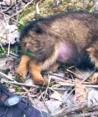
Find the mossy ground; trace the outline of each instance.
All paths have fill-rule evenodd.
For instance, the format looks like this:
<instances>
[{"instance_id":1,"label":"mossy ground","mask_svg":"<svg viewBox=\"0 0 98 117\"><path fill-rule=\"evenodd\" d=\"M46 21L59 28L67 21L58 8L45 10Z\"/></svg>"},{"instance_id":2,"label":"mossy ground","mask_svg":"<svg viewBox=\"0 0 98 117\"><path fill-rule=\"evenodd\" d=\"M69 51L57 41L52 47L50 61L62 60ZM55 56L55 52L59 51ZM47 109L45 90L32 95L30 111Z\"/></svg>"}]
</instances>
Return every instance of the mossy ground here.
<instances>
[{"instance_id":1,"label":"mossy ground","mask_svg":"<svg viewBox=\"0 0 98 117\"><path fill-rule=\"evenodd\" d=\"M93 12L94 8L93 7L94 5L93 0L83 0L85 1L81 0L59 0L61 1L59 5L57 6L54 5L54 0L40 0L43 2L40 2L39 6L40 14L36 14L36 4L33 3L29 6L20 14L19 19L19 27L24 26L26 23L27 22L33 19L39 18L40 17L44 17L55 14L66 11L74 9L72 10L86 10L90 12Z\"/></svg>"}]
</instances>

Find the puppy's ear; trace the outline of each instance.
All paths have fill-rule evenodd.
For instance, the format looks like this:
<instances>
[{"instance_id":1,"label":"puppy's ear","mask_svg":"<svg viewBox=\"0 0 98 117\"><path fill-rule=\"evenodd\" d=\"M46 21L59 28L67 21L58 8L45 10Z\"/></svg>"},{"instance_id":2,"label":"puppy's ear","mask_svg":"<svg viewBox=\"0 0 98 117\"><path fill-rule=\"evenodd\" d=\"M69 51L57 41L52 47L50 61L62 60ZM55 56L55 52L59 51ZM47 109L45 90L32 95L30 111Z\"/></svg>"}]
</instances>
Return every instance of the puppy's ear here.
<instances>
[{"instance_id":1,"label":"puppy's ear","mask_svg":"<svg viewBox=\"0 0 98 117\"><path fill-rule=\"evenodd\" d=\"M41 34L46 33L47 27L45 24L37 23L35 27L34 26L34 30L37 34Z\"/></svg>"},{"instance_id":2,"label":"puppy's ear","mask_svg":"<svg viewBox=\"0 0 98 117\"><path fill-rule=\"evenodd\" d=\"M34 28L34 30L37 34L41 34L45 32L44 31L41 27L38 26Z\"/></svg>"}]
</instances>

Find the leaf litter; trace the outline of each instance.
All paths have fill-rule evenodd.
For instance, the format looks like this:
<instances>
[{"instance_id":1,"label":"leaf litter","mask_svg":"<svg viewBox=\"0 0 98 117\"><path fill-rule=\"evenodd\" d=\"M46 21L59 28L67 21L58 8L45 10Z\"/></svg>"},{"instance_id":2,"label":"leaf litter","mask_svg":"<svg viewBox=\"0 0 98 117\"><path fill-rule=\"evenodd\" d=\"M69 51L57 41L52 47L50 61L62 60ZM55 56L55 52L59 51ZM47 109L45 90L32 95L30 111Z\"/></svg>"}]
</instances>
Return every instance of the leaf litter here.
<instances>
[{"instance_id":1,"label":"leaf litter","mask_svg":"<svg viewBox=\"0 0 98 117\"><path fill-rule=\"evenodd\" d=\"M16 81L15 70L17 66L19 61L19 57L17 48L12 46L17 43L18 41L19 43L19 32L21 24L24 25L25 21L32 17L26 17L25 16L25 9L29 9L29 11L32 11L28 8L32 8L34 10L34 7L30 7L34 4L36 5L33 0L26 1L24 0L17 0L19 1L13 0L14 1L8 0L2 0L4 1L0 1L0 32L0 82L1 82L7 86L11 92L27 97L31 100L32 104L33 105L40 110L46 111L55 117L83 117L81 116L86 117L90 116L93 117L98 116L98 111L97 113L98 107L98 86L94 84L95 79L92 80L91 77L94 73L96 71L82 71L76 68L73 70L74 66L68 67L65 66L65 71L64 69L61 73L61 70L55 73L51 71L46 74L49 80L49 84L47 87L43 87L35 85L34 84L30 78L30 75L27 76L27 81L26 79L25 83L20 83ZM45 6L49 5L53 7L53 12L55 13L63 11L63 7L65 7L65 5L68 10L71 7L77 7L77 9L81 8L83 7L83 3L78 1L72 0L71 1L67 3L67 0L65 3L63 0L56 2L49 0L51 1L41 3L41 1L39 6L43 8L39 9L40 12L42 16L42 12L44 12L43 5L44 4L49 3ZM85 3L85 8L87 8L91 11L93 10L92 1L90 3L90 1ZM35 15L35 10L32 16L33 17L36 18ZM50 9L48 13L52 14ZM48 9L47 7L44 8Z\"/></svg>"}]
</instances>

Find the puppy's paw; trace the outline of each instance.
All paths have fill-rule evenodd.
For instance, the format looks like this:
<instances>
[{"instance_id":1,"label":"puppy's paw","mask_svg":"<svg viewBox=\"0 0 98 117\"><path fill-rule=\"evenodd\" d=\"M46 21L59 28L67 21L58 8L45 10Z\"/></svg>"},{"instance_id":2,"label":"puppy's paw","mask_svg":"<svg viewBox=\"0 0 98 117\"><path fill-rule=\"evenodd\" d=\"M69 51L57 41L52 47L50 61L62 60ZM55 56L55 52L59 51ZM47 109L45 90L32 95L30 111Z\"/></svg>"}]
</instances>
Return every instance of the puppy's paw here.
<instances>
[{"instance_id":1,"label":"puppy's paw","mask_svg":"<svg viewBox=\"0 0 98 117\"><path fill-rule=\"evenodd\" d=\"M16 80L20 82L24 82L26 78L27 72L28 72L26 68L22 66L23 67L18 67L16 71Z\"/></svg>"},{"instance_id":2,"label":"puppy's paw","mask_svg":"<svg viewBox=\"0 0 98 117\"><path fill-rule=\"evenodd\" d=\"M17 82L21 82L24 83L25 82L25 78L24 78L17 74L15 79Z\"/></svg>"},{"instance_id":3,"label":"puppy's paw","mask_svg":"<svg viewBox=\"0 0 98 117\"><path fill-rule=\"evenodd\" d=\"M94 74L91 78L91 83L95 85L98 85L98 73L94 73Z\"/></svg>"},{"instance_id":4,"label":"puppy's paw","mask_svg":"<svg viewBox=\"0 0 98 117\"><path fill-rule=\"evenodd\" d=\"M48 84L48 80L46 78L40 77L34 77L32 78L34 83L34 84L43 86L47 86Z\"/></svg>"}]
</instances>

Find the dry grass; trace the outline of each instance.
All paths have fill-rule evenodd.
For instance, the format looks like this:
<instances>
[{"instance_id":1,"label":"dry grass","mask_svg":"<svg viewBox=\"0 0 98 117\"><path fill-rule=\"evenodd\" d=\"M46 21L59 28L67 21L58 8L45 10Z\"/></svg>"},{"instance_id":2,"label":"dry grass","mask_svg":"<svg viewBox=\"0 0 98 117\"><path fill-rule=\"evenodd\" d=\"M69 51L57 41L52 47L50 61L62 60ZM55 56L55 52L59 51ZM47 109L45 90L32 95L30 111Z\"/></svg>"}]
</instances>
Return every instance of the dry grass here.
<instances>
[{"instance_id":1,"label":"dry grass","mask_svg":"<svg viewBox=\"0 0 98 117\"><path fill-rule=\"evenodd\" d=\"M9 76L4 72L3 72L1 68L0 73L1 82L7 85L11 91L17 94L28 97L31 100L32 104L33 104L39 107L41 110L43 105L44 110L52 114L53 116L58 117L70 116L75 117L75 116L79 117L83 116L84 117L88 116L97 115L98 117L98 112L95 112L98 108L97 106L93 106L87 107L86 99L82 98L82 102L80 103L76 100L69 108L67 101L70 97L74 98L74 96L80 100L80 96L79 98L75 95L73 95L73 93L76 89L75 90L76 85L78 88L78 85L75 80L79 80L81 88L77 90L80 91L83 87L84 89L93 87L98 88L98 86L97 85L93 85L90 83L90 79L89 79L94 72L84 72L80 71L77 69L74 71L71 67L67 67L63 73L64 74L58 73L49 73L49 72L46 74L49 80L49 83L47 87L40 87L30 83L33 82L29 80L27 83L22 83L16 82L15 77L15 73L12 77L12 70L16 68L17 64L12 64L7 67L10 67ZM26 23L32 19L34 20L40 17L44 17L46 16L55 14L60 12L67 11L71 9L80 10L86 10L90 12L94 12L94 4L92 0L87 0L86 4L85 2L86 0L76 0L56 0L61 2L58 3L58 4L53 1L55 0L41 0L37 3L32 0L29 2L25 4L22 0L18 0L14 5L5 6L5 7L0 6L0 16L2 15L6 18L2 19L6 21L7 24L11 19L11 23L13 23L18 26L20 30ZM2 43L0 43L2 48L3 49L6 50L5 56L8 60L8 56L14 60L19 59L15 48L11 48L9 43L7 48L5 49L5 48ZM53 100L57 100L55 101L61 102L59 106L59 111L58 109L55 113L48 107L47 102L51 101ZM87 93L83 90L82 89L82 94L86 95L87 97ZM64 95L64 94L70 87L68 94ZM63 101L65 100L61 98L64 96L66 97L66 101ZM1 49L0 53L4 52ZM5 60L3 64L6 64ZM10 66L14 66L14 68L12 67Z\"/></svg>"}]
</instances>

